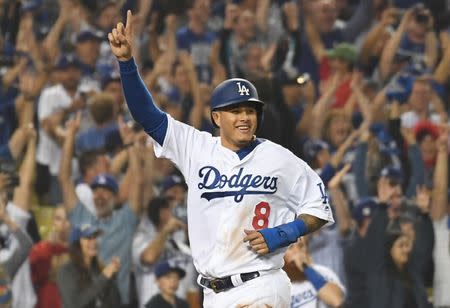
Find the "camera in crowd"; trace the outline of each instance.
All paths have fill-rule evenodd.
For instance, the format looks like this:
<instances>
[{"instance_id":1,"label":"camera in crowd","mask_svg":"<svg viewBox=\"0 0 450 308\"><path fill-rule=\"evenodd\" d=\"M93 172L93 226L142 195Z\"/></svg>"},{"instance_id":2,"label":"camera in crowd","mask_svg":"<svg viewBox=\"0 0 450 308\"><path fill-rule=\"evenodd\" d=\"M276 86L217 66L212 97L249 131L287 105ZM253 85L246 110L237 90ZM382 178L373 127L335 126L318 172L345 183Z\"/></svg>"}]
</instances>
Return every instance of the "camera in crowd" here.
<instances>
[{"instance_id":1,"label":"camera in crowd","mask_svg":"<svg viewBox=\"0 0 450 308\"><path fill-rule=\"evenodd\" d=\"M415 20L418 24L428 25L429 21L431 17L428 11L424 5L423 3L418 3L413 7Z\"/></svg>"},{"instance_id":2,"label":"camera in crowd","mask_svg":"<svg viewBox=\"0 0 450 308\"><path fill-rule=\"evenodd\" d=\"M8 189L12 189L20 185L20 180L19 176L16 171L16 166L14 161L12 160L0 160L0 174L4 174L6 175L8 179L6 188Z\"/></svg>"}]
</instances>

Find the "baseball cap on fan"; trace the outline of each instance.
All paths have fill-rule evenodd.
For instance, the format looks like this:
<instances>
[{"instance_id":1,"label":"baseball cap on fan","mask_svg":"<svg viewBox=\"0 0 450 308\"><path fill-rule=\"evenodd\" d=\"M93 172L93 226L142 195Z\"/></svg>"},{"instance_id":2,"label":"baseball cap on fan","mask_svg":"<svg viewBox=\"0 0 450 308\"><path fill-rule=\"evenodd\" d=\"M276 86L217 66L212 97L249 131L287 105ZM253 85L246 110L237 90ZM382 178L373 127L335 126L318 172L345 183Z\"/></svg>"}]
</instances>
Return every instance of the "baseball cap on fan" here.
<instances>
[{"instance_id":1,"label":"baseball cap on fan","mask_svg":"<svg viewBox=\"0 0 450 308\"><path fill-rule=\"evenodd\" d=\"M332 49L327 51L327 56L332 59L337 59L346 61L350 63L356 63L358 56L356 49L353 45L346 43L341 43L337 45Z\"/></svg>"},{"instance_id":2,"label":"baseball cap on fan","mask_svg":"<svg viewBox=\"0 0 450 308\"><path fill-rule=\"evenodd\" d=\"M304 147L304 155L308 162L313 162L316 157L322 150L329 150L329 146L325 141L318 139L311 139L307 141L306 140Z\"/></svg>"},{"instance_id":3,"label":"baseball cap on fan","mask_svg":"<svg viewBox=\"0 0 450 308\"><path fill-rule=\"evenodd\" d=\"M98 174L94 179L90 186L94 190L95 188L102 187L109 190L115 194L117 194L119 189L118 186L117 182L114 177L108 174Z\"/></svg>"},{"instance_id":4,"label":"baseball cap on fan","mask_svg":"<svg viewBox=\"0 0 450 308\"><path fill-rule=\"evenodd\" d=\"M163 192L165 192L171 188L176 186L180 186L184 188L186 191L187 187L187 186L183 178L177 175L171 175L164 178L164 179L161 184L161 188Z\"/></svg>"},{"instance_id":5,"label":"baseball cap on fan","mask_svg":"<svg viewBox=\"0 0 450 308\"><path fill-rule=\"evenodd\" d=\"M102 78L101 81L101 89L104 90L109 83L114 82L121 82L120 73L114 70L109 70L111 71L106 72Z\"/></svg>"},{"instance_id":6,"label":"baseball cap on fan","mask_svg":"<svg viewBox=\"0 0 450 308\"><path fill-rule=\"evenodd\" d=\"M370 218L373 213L373 212L377 205L376 201L372 198L368 197L367 198L363 198L358 201L352 211L352 216L355 221L359 224L366 218Z\"/></svg>"},{"instance_id":7,"label":"baseball cap on fan","mask_svg":"<svg viewBox=\"0 0 450 308\"><path fill-rule=\"evenodd\" d=\"M89 224L84 224L82 225L73 227L70 234L69 243L72 245L77 242L82 238L85 238L96 237L102 234L102 230Z\"/></svg>"},{"instance_id":8,"label":"baseball cap on fan","mask_svg":"<svg viewBox=\"0 0 450 308\"><path fill-rule=\"evenodd\" d=\"M55 67L59 70L64 70L70 67L73 67L80 68L81 64L80 59L79 61L78 57L73 54L63 54L57 61Z\"/></svg>"},{"instance_id":9,"label":"baseball cap on fan","mask_svg":"<svg viewBox=\"0 0 450 308\"><path fill-rule=\"evenodd\" d=\"M381 172L380 173L380 178L383 177L385 177L389 179L392 184L397 185L402 185L403 181L403 177L402 172L398 167L392 166L388 166L384 168L383 168Z\"/></svg>"},{"instance_id":10,"label":"baseball cap on fan","mask_svg":"<svg viewBox=\"0 0 450 308\"><path fill-rule=\"evenodd\" d=\"M155 268L154 272L157 279L171 272L177 272L179 275L179 279L183 278L186 274L186 272L180 267L176 265L169 261L162 261L155 266Z\"/></svg>"},{"instance_id":11,"label":"baseball cap on fan","mask_svg":"<svg viewBox=\"0 0 450 308\"><path fill-rule=\"evenodd\" d=\"M79 43L80 42L84 42L89 40L98 41L102 41L104 37L104 33L102 31L89 28L79 32L76 37L76 41Z\"/></svg>"}]
</instances>

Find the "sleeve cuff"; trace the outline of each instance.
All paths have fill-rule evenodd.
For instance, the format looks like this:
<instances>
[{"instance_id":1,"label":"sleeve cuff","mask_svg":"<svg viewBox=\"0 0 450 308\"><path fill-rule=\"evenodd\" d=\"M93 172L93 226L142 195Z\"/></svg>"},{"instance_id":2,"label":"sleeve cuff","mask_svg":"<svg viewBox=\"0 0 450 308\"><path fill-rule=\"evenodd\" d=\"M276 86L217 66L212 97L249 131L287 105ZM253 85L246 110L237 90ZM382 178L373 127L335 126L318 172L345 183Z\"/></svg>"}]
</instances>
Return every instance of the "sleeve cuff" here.
<instances>
[{"instance_id":1,"label":"sleeve cuff","mask_svg":"<svg viewBox=\"0 0 450 308\"><path fill-rule=\"evenodd\" d=\"M137 66L133 57L130 60L126 61L118 61L119 63L120 73L127 73L134 72L136 69L137 71Z\"/></svg>"}]
</instances>

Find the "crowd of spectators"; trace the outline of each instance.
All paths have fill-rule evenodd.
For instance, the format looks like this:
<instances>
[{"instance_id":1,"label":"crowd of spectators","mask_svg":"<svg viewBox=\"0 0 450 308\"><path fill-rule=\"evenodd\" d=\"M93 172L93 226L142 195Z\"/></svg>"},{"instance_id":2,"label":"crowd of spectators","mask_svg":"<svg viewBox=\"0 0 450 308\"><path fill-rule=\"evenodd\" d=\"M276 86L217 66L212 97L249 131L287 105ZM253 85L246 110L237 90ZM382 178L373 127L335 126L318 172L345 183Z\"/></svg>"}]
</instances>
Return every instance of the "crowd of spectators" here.
<instances>
[{"instance_id":1,"label":"crowd of spectators","mask_svg":"<svg viewBox=\"0 0 450 308\"><path fill-rule=\"evenodd\" d=\"M289 250L285 260L295 291L292 307L300 307L314 299L321 305L352 307L450 307L450 205L449 201L450 1L385 0L0 0L0 303L6 307L200 307L202 292L197 284L187 236L186 186L174 164L154 157L153 142L132 119L123 96L117 60L110 51L107 34L123 18L128 8L134 12L134 56L144 80L159 107L176 119L213 134L217 133L210 117L209 100L213 88L227 78L240 77L253 81L266 108L258 136L282 144L311 165L325 182L336 223L313 234ZM52 207L53 215L46 233L35 217L41 207Z\"/></svg>"}]
</instances>

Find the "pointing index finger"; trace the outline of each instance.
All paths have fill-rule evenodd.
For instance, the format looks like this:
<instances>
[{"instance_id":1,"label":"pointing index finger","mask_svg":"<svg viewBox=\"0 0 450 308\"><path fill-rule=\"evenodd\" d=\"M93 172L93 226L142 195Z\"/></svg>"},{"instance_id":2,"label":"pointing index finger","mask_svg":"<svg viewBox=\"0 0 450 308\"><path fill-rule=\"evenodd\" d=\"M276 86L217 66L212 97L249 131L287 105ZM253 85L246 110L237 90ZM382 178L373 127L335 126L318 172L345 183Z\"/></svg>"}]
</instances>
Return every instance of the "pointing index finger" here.
<instances>
[{"instance_id":1,"label":"pointing index finger","mask_svg":"<svg viewBox=\"0 0 450 308\"><path fill-rule=\"evenodd\" d=\"M125 32L126 30L126 36L129 37L130 37L133 32L131 31L133 30L132 27L133 22L132 21L133 16L132 15L131 10L128 10L127 13L126 27Z\"/></svg>"}]
</instances>

